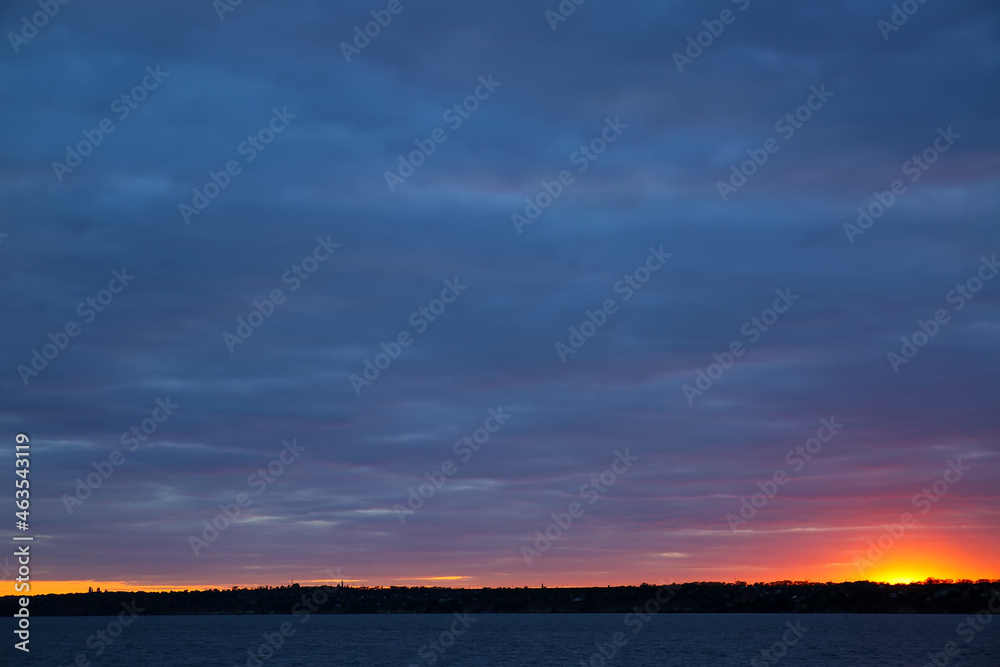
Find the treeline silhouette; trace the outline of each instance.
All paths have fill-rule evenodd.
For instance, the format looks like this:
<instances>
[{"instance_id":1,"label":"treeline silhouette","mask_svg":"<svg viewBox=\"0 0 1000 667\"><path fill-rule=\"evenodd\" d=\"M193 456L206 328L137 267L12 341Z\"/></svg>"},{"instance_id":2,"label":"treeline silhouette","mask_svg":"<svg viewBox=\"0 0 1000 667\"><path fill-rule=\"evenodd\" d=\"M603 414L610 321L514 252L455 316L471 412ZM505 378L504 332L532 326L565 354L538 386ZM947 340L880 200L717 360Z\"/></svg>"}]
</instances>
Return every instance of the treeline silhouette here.
<instances>
[{"instance_id":1,"label":"treeline silhouette","mask_svg":"<svg viewBox=\"0 0 1000 667\"><path fill-rule=\"evenodd\" d=\"M462 588L394 586L376 587L335 585L240 588L161 592L99 592L31 596L30 609L32 616L117 615L124 603L135 604L143 615L213 614L390 613L626 613L638 611L672 613L974 613L984 609L989 598L1000 595L1000 580L957 581L929 579L925 582L893 585L873 582L823 583L782 581L761 584L702 582L676 584L578 588ZM17 596L0 597L0 614L13 614L16 610Z\"/></svg>"}]
</instances>

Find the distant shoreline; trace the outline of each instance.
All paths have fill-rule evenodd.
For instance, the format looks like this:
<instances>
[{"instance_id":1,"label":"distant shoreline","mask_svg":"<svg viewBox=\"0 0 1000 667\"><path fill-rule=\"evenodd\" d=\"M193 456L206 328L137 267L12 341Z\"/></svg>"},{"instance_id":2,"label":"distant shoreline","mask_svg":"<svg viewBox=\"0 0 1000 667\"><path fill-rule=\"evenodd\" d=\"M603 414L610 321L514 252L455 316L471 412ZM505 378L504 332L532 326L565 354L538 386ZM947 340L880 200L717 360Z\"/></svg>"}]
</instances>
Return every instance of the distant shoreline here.
<instances>
[{"instance_id":1,"label":"distant shoreline","mask_svg":"<svg viewBox=\"0 0 1000 667\"><path fill-rule=\"evenodd\" d=\"M872 582L829 583L784 582L758 584L706 582L654 585L564 588L482 588L312 586L290 586L162 592L92 592L29 596L31 616L114 616L129 606L143 616L210 615L350 614L549 613L791 613L828 614L969 614L1000 607L1000 580L975 583L934 583L888 584ZM0 613L15 613L20 595L0 597Z\"/></svg>"}]
</instances>

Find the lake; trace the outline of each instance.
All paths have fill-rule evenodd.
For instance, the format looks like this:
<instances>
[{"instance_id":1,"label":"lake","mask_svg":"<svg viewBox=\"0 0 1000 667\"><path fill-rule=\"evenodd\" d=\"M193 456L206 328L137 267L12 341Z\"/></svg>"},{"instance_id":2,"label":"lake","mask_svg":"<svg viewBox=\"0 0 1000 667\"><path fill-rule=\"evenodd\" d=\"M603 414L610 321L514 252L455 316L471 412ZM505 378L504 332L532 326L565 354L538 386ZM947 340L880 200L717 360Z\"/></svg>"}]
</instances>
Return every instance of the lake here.
<instances>
[{"instance_id":1,"label":"lake","mask_svg":"<svg viewBox=\"0 0 1000 667\"><path fill-rule=\"evenodd\" d=\"M1000 667L1000 624L959 615L850 615L770 614L496 614L467 615L422 614L344 615L188 616L139 616L124 629L115 617L43 617L31 619L31 656L6 645L0 665L164 667L184 666L303 667L326 666L401 667L433 665L439 667L604 666L642 667L649 666L711 667L780 665L784 667L824 666L897 667Z\"/></svg>"}]
</instances>

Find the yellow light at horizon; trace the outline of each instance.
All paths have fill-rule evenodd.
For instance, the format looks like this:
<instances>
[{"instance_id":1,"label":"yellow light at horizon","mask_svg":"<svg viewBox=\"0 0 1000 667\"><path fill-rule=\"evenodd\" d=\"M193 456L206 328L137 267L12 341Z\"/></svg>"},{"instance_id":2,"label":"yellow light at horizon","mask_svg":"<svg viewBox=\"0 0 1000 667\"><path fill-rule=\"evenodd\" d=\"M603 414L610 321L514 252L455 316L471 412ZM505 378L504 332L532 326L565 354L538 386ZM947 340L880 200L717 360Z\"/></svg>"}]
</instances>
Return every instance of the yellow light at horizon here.
<instances>
[{"instance_id":1,"label":"yellow light at horizon","mask_svg":"<svg viewBox=\"0 0 1000 667\"><path fill-rule=\"evenodd\" d=\"M904 584L924 581L928 578L927 576L908 574L887 574L879 578L878 581L891 584Z\"/></svg>"},{"instance_id":2,"label":"yellow light at horizon","mask_svg":"<svg viewBox=\"0 0 1000 667\"><path fill-rule=\"evenodd\" d=\"M864 575L864 579L894 584L899 583L922 582L929 578L944 580L988 578L989 574L977 574L983 571L969 560L960 544L953 542L945 542L928 535L920 540L915 535L913 540L900 543L884 553Z\"/></svg>"}]
</instances>

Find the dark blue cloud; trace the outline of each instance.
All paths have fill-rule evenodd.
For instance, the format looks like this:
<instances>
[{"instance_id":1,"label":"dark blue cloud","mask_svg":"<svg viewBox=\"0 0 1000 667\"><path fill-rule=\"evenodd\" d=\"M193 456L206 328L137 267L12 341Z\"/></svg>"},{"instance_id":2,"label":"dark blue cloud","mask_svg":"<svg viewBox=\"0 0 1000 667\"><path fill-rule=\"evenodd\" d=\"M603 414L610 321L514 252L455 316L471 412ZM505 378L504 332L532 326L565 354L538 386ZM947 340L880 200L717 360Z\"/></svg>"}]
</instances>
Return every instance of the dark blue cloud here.
<instances>
[{"instance_id":1,"label":"dark blue cloud","mask_svg":"<svg viewBox=\"0 0 1000 667\"><path fill-rule=\"evenodd\" d=\"M964 456L976 465L928 526L960 522L977 535L987 530L996 502L996 363L1000 281L990 282L959 311L946 296L997 251L998 166L996 9L990 2L928 3L886 41L875 23L892 9L856 1L817 6L751 4L680 74L671 55L732 4L583 4L553 32L543 14L558 3L523 1L470 6L424 0L410 4L347 64L339 46L383 4L329 6L305 1L279 6L244 3L220 21L209 2L70 4L0 65L6 131L0 139L0 274L6 299L2 341L5 432L28 431L36 442L35 509L49 578L241 584L318 576L334 563L369 581L452 574L520 584L529 573L517 549L577 496L578 487L627 447L641 459L537 567L591 584L618 566L652 573L664 557L681 579L738 567L726 516L831 414L846 428L754 522L748 569L766 570L767 531L816 530L816 541L797 546L820 566L851 560L846 550L901 510L950 458ZM187 540L293 437L308 449L197 559ZM403 525L393 509L500 405L514 416ZM895 374L886 357L941 307L952 321ZM276 288L288 299L231 354L222 337ZM896 178L908 188L852 245L843 227ZM555 348L609 297L620 308L564 365ZM117 448L126 461L71 515L62 498ZM107 116L116 128L60 183L51 166ZM349 380L402 331L414 341L358 396ZM747 350L692 406L682 391L736 340ZM18 369L72 320L82 331L26 386ZM772 136L781 147L725 202L717 185ZM179 210L233 159L242 171L187 225ZM574 181L519 234L511 220L564 169ZM393 192L384 177L438 127L449 135ZM660 246L673 255L628 302L614 286ZM133 452L120 442L166 396L182 406ZM88 323L77 309L124 266L136 279ZM962 136L915 182L902 169L947 127ZM110 105L158 65L170 75L120 121ZM823 85L835 94L787 139L774 125ZM787 287L801 298L753 342L743 328ZM469 288L423 331L411 318L456 278ZM445 115L491 74L501 85L454 130ZM240 146L285 108L296 117L250 162ZM314 251L319 236L341 246L295 289L285 275ZM581 172L580 152L616 117L628 128ZM21 1L0 10L0 26L13 32L37 5Z\"/></svg>"}]
</instances>

